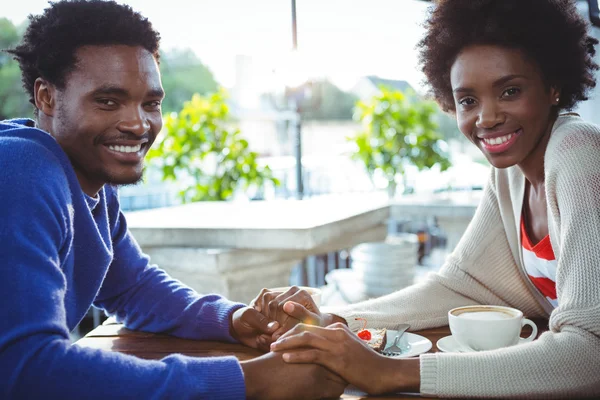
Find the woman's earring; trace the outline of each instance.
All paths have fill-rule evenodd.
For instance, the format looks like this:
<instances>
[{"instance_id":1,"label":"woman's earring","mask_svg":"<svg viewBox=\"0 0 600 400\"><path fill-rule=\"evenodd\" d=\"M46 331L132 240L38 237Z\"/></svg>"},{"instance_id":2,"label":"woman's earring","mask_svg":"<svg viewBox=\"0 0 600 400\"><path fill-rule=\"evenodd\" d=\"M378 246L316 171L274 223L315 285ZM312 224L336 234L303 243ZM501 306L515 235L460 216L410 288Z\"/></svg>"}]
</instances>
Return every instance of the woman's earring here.
<instances>
[{"instance_id":1,"label":"woman's earring","mask_svg":"<svg viewBox=\"0 0 600 400\"><path fill-rule=\"evenodd\" d=\"M555 103L557 106L560 100L559 96L558 98L557 96L556 99Z\"/></svg>"}]
</instances>

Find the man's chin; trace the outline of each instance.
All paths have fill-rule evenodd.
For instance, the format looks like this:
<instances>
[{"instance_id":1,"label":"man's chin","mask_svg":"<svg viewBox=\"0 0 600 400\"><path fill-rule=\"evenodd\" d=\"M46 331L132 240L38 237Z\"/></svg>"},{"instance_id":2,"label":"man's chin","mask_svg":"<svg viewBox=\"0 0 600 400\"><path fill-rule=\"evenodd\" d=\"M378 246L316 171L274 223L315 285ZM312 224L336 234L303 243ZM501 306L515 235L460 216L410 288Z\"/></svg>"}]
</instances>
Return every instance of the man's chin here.
<instances>
[{"instance_id":1,"label":"man's chin","mask_svg":"<svg viewBox=\"0 0 600 400\"><path fill-rule=\"evenodd\" d=\"M140 184L143 180L143 177L140 175L139 177L133 178L123 179L125 178L119 178L115 179L115 178L110 179L107 183L114 186L132 186Z\"/></svg>"},{"instance_id":2,"label":"man's chin","mask_svg":"<svg viewBox=\"0 0 600 400\"><path fill-rule=\"evenodd\" d=\"M130 174L106 174L105 179L105 183L115 186L130 186L140 184L143 180L143 171L139 171L141 172Z\"/></svg>"}]
</instances>

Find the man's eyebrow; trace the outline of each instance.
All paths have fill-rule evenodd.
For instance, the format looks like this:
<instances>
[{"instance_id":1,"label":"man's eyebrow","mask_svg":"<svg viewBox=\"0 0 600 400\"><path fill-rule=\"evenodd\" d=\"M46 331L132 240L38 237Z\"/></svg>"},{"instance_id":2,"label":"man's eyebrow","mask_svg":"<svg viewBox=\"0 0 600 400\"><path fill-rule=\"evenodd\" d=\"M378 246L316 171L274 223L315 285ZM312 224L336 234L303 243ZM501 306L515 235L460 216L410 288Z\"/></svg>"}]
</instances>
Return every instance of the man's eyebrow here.
<instances>
[{"instance_id":1,"label":"man's eyebrow","mask_svg":"<svg viewBox=\"0 0 600 400\"><path fill-rule=\"evenodd\" d=\"M104 95L111 95L115 96L126 97L130 96L129 91L119 86L113 85L103 85L94 90L92 93L93 96ZM163 98L165 94L164 90L160 87L149 89L146 95L148 97L158 97Z\"/></svg>"},{"instance_id":2,"label":"man's eyebrow","mask_svg":"<svg viewBox=\"0 0 600 400\"><path fill-rule=\"evenodd\" d=\"M149 90L147 94L148 97L158 97L163 98L165 95L165 93L163 89L161 88L154 88L150 90Z\"/></svg>"},{"instance_id":3,"label":"man's eyebrow","mask_svg":"<svg viewBox=\"0 0 600 400\"><path fill-rule=\"evenodd\" d=\"M497 87L501 86L510 81L514 79L521 78L527 79L527 76L518 74L512 74L510 75L504 76L494 81L492 85L495 87ZM453 88L453 93L469 93L474 91L473 89L465 87L458 87L454 89Z\"/></svg>"},{"instance_id":4,"label":"man's eyebrow","mask_svg":"<svg viewBox=\"0 0 600 400\"><path fill-rule=\"evenodd\" d=\"M104 85L95 89L92 93L92 95L109 95L124 96L128 96L129 92L125 89L121 87L113 85Z\"/></svg>"}]
</instances>

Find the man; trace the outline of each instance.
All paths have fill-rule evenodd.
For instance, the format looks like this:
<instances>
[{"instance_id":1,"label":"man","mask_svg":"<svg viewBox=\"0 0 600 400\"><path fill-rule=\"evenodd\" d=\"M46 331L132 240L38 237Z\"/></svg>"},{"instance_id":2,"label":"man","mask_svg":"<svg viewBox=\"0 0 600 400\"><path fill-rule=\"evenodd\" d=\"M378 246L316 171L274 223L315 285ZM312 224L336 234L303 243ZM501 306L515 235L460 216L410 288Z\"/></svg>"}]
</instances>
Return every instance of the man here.
<instances>
[{"instance_id":1,"label":"man","mask_svg":"<svg viewBox=\"0 0 600 400\"><path fill-rule=\"evenodd\" d=\"M288 366L274 353L241 363L233 357L203 359L172 355L158 361L145 361L126 355L81 348L70 343L69 333L79 322L93 303L132 329L167 333L185 338L239 342L256 348L268 346L259 336L272 333L277 327L255 310L214 295L200 296L151 264L135 242L120 211L115 186L137 182L142 177L143 159L162 127L160 103L164 96L158 66L159 35L147 20L127 6L100 0L55 2L40 15L32 18L21 45L10 51L21 66L24 86L35 109L37 129L31 119L0 122L0 292L4 295L0 307L0 398L245 398L308 398L339 395L344 385L320 366Z\"/></svg>"}]
</instances>

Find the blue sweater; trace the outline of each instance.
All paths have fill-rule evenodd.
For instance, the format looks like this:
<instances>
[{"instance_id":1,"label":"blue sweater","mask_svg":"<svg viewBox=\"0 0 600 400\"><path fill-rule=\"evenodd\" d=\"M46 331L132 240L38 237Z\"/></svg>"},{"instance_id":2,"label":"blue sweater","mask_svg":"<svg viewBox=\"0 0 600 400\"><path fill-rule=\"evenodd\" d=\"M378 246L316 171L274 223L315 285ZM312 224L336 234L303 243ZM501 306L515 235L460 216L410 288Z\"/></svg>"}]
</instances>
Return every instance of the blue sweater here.
<instances>
[{"instance_id":1,"label":"blue sweater","mask_svg":"<svg viewBox=\"0 0 600 400\"><path fill-rule=\"evenodd\" d=\"M81 347L70 342L69 332L78 324L92 304L115 316L130 329L167 333L181 337L203 340L235 341L229 334L230 315L241 306L216 295L200 296L149 262L127 229L126 221L120 210L116 189L106 185L95 199L83 194L67 156L49 134L34 128L28 120L0 121L0 313L0 398L35 399L177 398L245 398L245 385L240 365L234 357L200 358L172 355L158 361L148 361L122 354Z\"/></svg>"}]
</instances>

